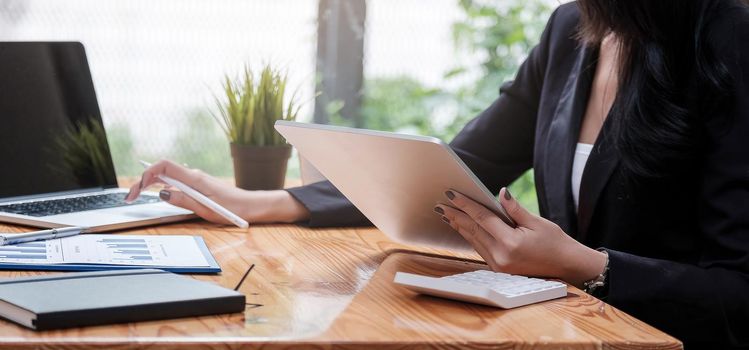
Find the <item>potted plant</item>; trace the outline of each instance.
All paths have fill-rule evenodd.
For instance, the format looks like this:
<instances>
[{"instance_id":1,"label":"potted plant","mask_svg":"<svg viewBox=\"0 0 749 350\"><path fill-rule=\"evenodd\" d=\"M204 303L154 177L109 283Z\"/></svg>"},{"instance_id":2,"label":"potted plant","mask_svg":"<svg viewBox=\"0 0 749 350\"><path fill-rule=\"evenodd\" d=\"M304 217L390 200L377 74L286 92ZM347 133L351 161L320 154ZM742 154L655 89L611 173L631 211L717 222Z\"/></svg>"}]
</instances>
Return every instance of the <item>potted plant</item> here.
<instances>
[{"instance_id":1,"label":"potted plant","mask_svg":"<svg viewBox=\"0 0 749 350\"><path fill-rule=\"evenodd\" d=\"M276 120L295 120L299 110L293 94L288 102L284 102L288 78L286 74L266 63L257 78L250 68L246 66L242 76L234 82L227 75L223 87L224 99L216 98L220 115L214 115L229 139L234 168L236 186L249 190L266 190L283 188L288 160L291 153L291 147L273 127Z\"/></svg>"}]
</instances>

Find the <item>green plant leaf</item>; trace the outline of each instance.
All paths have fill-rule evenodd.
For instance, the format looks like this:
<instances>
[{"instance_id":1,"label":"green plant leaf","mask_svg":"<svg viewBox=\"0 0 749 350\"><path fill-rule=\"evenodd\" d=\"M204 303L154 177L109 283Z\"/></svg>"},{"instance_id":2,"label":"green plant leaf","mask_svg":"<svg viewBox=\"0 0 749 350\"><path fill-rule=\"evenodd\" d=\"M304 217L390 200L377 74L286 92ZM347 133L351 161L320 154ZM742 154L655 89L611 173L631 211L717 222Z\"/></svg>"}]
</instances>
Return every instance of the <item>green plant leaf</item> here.
<instances>
[{"instance_id":1,"label":"green plant leaf","mask_svg":"<svg viewBox=\"0 0 749 350\"><path fill-rule=\"evenodd\" d=\"M269 146L286 144L284 138L274 130L274 125L276 120L295 120L301 106L296 101L296 92L286 101L288 74L266 63L258 73L253 72L249 66L245 65L241 77L233 81L229 76L225 77L223 85L224 99L215 98L220 113L214 114L214 119L218 122L231 142L239 144L262 146Z\"/></svg>"}]
</instances>

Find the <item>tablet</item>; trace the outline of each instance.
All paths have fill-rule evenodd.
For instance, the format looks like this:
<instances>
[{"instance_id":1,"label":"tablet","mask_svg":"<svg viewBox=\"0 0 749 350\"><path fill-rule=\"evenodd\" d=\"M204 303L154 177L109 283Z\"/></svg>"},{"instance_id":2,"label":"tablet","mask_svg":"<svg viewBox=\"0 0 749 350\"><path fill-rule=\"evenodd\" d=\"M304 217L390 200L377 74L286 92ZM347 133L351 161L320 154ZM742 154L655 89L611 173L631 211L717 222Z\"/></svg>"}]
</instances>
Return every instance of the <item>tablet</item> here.
<instances>
[{"instance_id":1,"label":"tablet","mask_svg":"<svg viewBox=\"0 0 749 350\"><path fill-rule=\"evenodd\" d=\"M463 250L473 250L471 246L432 210L437 203L449 203L444 192L449 189L454 189L484 205L511 226L515 225L495 197L479 180L447 144L436 138L333 126L283 121L276 121L275 129L283 136L362 212L374 225L390 238L402 243Z\"/></svg>"}]
</instances>

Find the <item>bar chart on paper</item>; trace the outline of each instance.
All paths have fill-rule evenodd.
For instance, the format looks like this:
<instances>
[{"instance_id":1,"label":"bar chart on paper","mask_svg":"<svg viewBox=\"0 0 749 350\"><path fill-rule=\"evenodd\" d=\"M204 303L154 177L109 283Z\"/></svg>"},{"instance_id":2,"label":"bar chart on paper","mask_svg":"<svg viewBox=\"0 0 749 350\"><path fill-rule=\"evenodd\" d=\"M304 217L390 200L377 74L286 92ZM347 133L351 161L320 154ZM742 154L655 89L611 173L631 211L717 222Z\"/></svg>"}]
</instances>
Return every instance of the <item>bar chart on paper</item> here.
<instances>
[{"instance_id":1,"label":"bar chart on paper","mask_svg":"<svg viewBox=\"0 0 749 350\"><path fill-rule=\"evenodd\" d=\"M130 262L149 261L153 261L154 257L145 239L135 238L104 238L95 242L100 243L103 247L104 251L108 253L110 260L122 260Z\"/></svg>"},{"instance_id":2,"label":"bar chart on paper","mask_svg":"<svg viewBox=\"0 0 749 350\"><path fill-rule=\"evenodd\" d=\"M118 265L205 267L209 264L193 236L119 236L104 234L86 234L59 239L4 246L0 246L0 263L41 264L95 264Z\"/></svg>"},{"instance_id":3,"label":"bar chart on paper","mask_svg":"<svg viewBox=\"0 0 749 350\"><path fill-rule=\"evenodd\" d=\"M190 236L131 236L127 237L108 235L81 235L62 240L63 251L66 255L64 261L73 260L77 263L94 264L111 264L157 266L204 266L208 265L195 242L194 238Z\"/></svg>"},{"instance_id":4,"label":"bar chart on paper","mask_svg":"<svg viewBox=\"0 0 749 350\"><path fill-rule=\"evenodd\" d=\"M18 263L40 263L61 262L62 257L59 245L56 245L51 242L45 241L40 242L32 242L13 245L0 246L0 261Z\"/></svg>"}]
</instances>

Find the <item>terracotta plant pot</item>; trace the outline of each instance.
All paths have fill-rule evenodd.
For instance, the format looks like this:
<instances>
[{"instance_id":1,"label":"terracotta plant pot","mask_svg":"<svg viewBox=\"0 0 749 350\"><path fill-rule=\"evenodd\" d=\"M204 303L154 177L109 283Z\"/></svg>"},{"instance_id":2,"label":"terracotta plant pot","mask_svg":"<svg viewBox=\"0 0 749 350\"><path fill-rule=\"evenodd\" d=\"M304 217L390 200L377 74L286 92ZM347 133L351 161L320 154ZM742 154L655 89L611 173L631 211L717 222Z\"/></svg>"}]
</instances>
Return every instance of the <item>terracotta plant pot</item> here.
<instances>
[{"instance_id":1,"label":"terracotta plant pot","mask_svg":"<svg viewBox=\"0 0 749 350\"><path fill-rule=\"evenodd\" d=\"M248 190L267 190L282 189L284 185L288 160L291 153L291 145L273 146L254 146L231 143L231 154L233 159L235 179L237 187Z\"/></svg>"}]
</instances>

